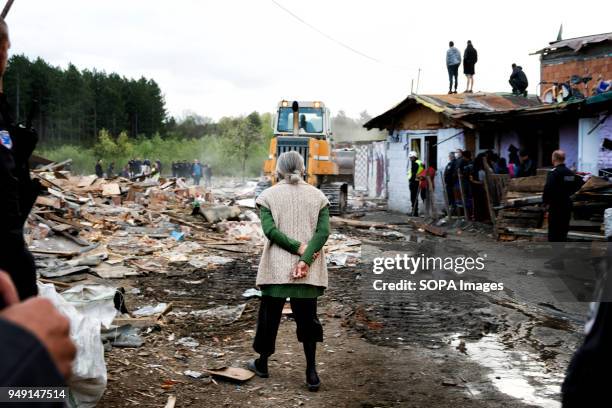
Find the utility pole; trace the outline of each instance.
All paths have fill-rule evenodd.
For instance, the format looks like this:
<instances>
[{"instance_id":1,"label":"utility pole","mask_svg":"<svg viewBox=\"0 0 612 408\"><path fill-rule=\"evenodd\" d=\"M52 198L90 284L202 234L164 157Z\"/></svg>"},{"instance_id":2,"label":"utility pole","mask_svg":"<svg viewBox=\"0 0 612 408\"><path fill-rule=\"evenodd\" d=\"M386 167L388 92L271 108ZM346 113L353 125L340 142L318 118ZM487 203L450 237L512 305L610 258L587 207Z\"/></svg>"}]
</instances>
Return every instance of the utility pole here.
<instances>
[{"instance_id":1,"label":"utility pole","mask_svg":"<svg viewBox=\"0 0 612 408\"><path fill-rule=\"evenodd\" d=\"M0 16L3 19L5 19L13 4L14 0L8 0Z\"/></svg>"},{"instance_id":2,"label":"utility pole","mask_svg":"<svg viewBox=\"0 0 612 408\"><path fill-rule=\"evenodd\" d=\"M421 69L420 67L418 70L417 81L416 90L416 94L418 94L419 90L420 81Z\"/></svg>"}]
</instances>

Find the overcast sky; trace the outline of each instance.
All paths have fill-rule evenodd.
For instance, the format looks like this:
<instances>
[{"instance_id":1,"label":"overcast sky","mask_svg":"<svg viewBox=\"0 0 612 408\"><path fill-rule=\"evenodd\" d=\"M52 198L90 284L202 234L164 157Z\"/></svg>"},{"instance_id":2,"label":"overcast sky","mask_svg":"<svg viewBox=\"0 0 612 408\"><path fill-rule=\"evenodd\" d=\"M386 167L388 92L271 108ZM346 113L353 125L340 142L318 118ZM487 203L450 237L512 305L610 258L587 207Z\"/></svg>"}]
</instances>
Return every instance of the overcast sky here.
<instances>
[{"instance_id":1,"label":"overcast sky","mask_svg":"<svg viewBox=\"0 0 612 408\"><path fill-rule=\"evenodd\" d=\"M353 117L365 109L374 116L396 104L410 92L411 78L416 81L418 69L422 69L419 93L445 93L448 89L445 56L448 40L454 40L462 52L469 38L479 53L474 91L507 91L511 63L516 62L524 67L530 82L530 92L535 92L539 77L539 57L529 55L555 39L561 22L565 38L611 31L608 1L572 0L486 1L315 0L303 1L276 0L282 5L329 36L378 61L374 61L350 51L296 20L269 0L114 0L94 1L72 0L16 0L7 20L11 29L12 53L22 53L33 58L39 56L53 64L65 67L70 61L80 68L94 68L131 77L149 76L159 83L165 95L169 114L181 116L189 110L216 119L225 115L247 114L252 111L272 111L280 99L322 100L335 112L342 109ZM465 77L460 75L459 91L465 88Z\"/></svg>"}]
</instances>

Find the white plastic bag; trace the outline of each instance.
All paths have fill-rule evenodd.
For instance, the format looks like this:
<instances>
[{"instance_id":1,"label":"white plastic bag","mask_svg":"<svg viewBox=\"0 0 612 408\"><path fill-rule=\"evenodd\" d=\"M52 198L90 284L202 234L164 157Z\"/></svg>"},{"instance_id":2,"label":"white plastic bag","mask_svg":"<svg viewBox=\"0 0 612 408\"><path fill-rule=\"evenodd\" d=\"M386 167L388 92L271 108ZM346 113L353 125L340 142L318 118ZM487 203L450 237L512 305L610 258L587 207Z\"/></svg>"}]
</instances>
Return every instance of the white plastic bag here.
<instances>
[{"instance_id":1,"label":"white plastic bag","mask_svg":"<svg viewBox=\"0 0 612 408\"><path fill-rule=\"evenodd\" d=\"M605 236L608 237L612 237L612 208L609 208L605 210L604 215L604 220Z\"/></svg>"},{"instance_id":2,"label":"white plastic bag","mask_svg":"<svg viewBox=\"0 0 612 408\"><path fill-rule=\"evenodd\" d=\"M40 295L50 300L60 312L70 319L70 335L77 348L77 354L72 367L72 375L68 382L70 390L70 398L69 405L73 407L86 408L95 407L105 390L107 382L107 372L104 357L104 351L100 336L101 325L109 326L116 314L113 301L115 289L99 285L79 285L65 292L65 297L57 293L53 284L46 284L38 283Z\"/></svg>"}]
</instances>

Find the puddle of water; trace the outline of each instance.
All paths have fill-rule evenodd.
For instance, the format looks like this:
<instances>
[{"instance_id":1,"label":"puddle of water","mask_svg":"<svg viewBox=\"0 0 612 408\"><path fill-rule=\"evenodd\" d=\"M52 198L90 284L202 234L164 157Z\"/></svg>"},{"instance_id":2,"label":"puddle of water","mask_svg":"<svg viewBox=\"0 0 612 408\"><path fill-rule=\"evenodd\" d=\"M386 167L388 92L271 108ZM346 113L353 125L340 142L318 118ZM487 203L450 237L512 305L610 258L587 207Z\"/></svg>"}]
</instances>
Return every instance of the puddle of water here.
<instances>
[{"instance_id":1,"label":"puddle of water","mask_svg":"<svg viewBox=\"0 0 612 408\"><path fill-rule=\"evenodd\" d=\"M495 388L501 392L524 402L546 408L559 408L562 404L558 401L561 384L564 378L562 374L546 373L546 367L534 354L522 351L507 349L495 335L488 335L475 342L465 341L466 351L468 357L482 366L487 368L491 371L487 376ZM477 385L470 384L468 388L471 395L476 396L482 392ZM454 335L451 344L454 348L461 342L459 335Z\"/></svg>"}]
</instances>

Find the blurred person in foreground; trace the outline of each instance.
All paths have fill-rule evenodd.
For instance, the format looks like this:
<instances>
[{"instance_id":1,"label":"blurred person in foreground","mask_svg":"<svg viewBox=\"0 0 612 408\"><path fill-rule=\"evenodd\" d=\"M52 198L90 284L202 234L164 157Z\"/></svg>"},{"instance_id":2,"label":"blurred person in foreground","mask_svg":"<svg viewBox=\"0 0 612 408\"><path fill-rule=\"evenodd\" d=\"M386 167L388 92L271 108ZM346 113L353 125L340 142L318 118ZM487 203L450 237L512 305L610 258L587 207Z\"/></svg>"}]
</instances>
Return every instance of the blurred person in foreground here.
<instances>
[{"instance_id":1,"label":"blurred person in foreground","mask_svg":"<svg viewBox=\"0 0 612 408\"><path fill-rule=\"evenodd\" d=\"M63 387L71 372L71 365L76 353L76 349L69 336L69 320L57 311L50 300L38 297L28 299L20 303L16 289L8 274L0 270L0 301L3 306L0 311L0 387ZM37 404L34 406L58 406L58 404Z\"/></svg>"},{"instance_id":2,"label":"blurred person in foreground","mask_svg":"<svg viewBox=\"0 0 612 408\"><path fill-rule=\"evenodd\" d=\"M3 77L6 69L10 44L8 26L0 17L0 193L0 268L9 274L17 289L20 299L25 299L37 295L36 276L34 260L27 248L24 239L23 232L24 224L40 191L40 184L30 179L29 160L38 140L36 131L15 124L11 112L15 111L9 106L3 90Z\"/></svg>"},{"instance_id":3,"label":"blurred person in foreground","mask_svg":"<svg viewBox=\"0 0 612 408\"><path fill-rule=\"evenodd\" d=\"M317 298L322 295L328 284L328 277L325 259L322 251L330 232L328 200L323 193L303 180L305 170L303 157L294 150L279 155L276 171L280 179L276 185L263 191L256 200L260 213L262 228L268 240L265 245L259 266L256 284L261 288L262 294L258 317L256 334L253 346L260 357L249 362L248 368L262 378L268 377L268 358L274 353L277 333L286 299L290 298L291 307L297 326L297 339L302 342L306 360L306 385L310 391L317 391L321 383L316 370L316 342L323 342L323 328L317 316Z\"/></svg>"},{"instance_id":4,"label":"blurred person in foreground","mask_svg":"<svg viewBox=\"0 0 612 408\"><path fill-rule=\"evenodd\" d=\"M608 276L612 266L612 208L607 208L604 213L605 234L607 241L607 257L603 260L600 278L598 285L599 301L590 303L588 318L584 328L585 337L583 342L577 350L571 360L567 370L565 379L562 385L562 408L602 407L608 406L609 395L608 393L610 368L612 364L612 304L610 300L612 296L612 282Z\"/></svg>"}]
</instances>

